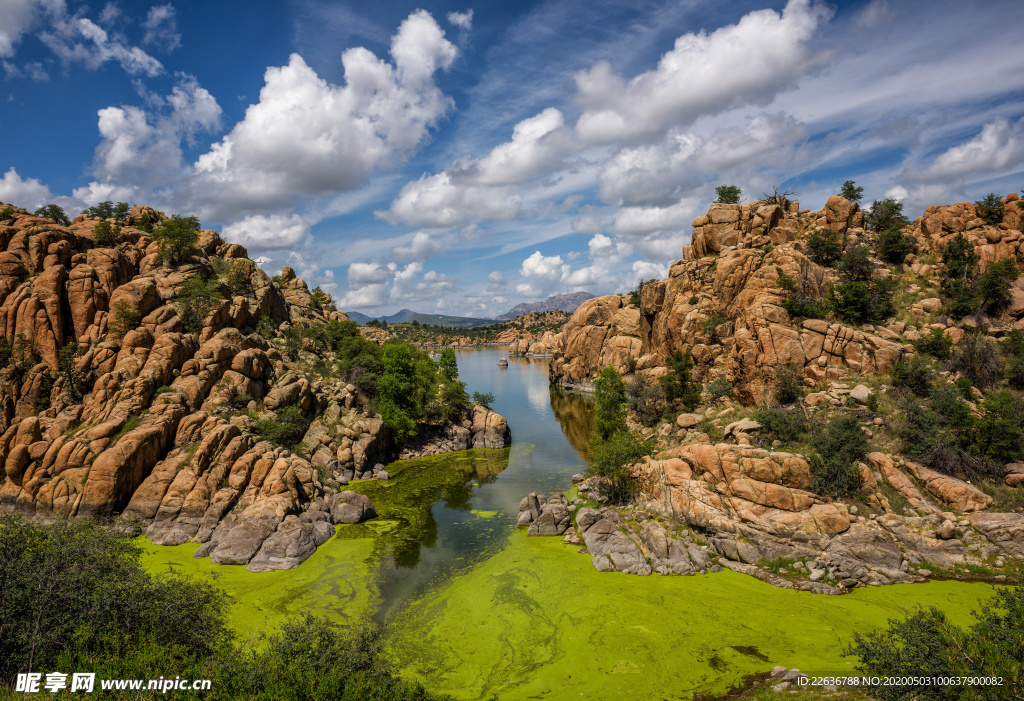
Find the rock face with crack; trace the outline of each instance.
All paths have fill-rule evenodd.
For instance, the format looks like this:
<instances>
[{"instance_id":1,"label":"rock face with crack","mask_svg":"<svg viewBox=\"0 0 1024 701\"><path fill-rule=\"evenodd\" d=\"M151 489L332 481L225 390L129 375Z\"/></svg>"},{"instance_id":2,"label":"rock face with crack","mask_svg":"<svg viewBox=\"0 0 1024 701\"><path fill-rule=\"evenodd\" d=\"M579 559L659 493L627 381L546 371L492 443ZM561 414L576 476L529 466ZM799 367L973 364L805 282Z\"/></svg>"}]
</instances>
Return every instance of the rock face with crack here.
<instances>
[{"instance_id":1,"label":"rock face with crack","mask_svg":"<svg viewBox=\"0 0 1024 701\"><path fill-rule=\"evenodd\" d=\"M216 231L199 231L196 255L176 266L162 261L151 235L135 226L144 215L159 226L166 215L146 207L135 207L111 248L98 244L93 231L99 222L79 215L68 228L22 212L0 227L0 335L5 363L0 369L0 509L42 518L108 518L119 513L157 544L203 543L196 555L223 564L246 564L253 572L296 567L333 534L335 525L356 523L376 515L367 497L338 489L353 479L387 476L380 464L400 455L383 421L369 410L365 396L351 383L301 370L322 358L309 343L296 352L294 363L277 348L284 338L256 333L257 327L285 330L348 321L343 311L316 311L307 285L287 266L275 281L250 260L244 247L224 242ZM453 440L419 447L427 452L508 446L512 438L505 418L477 404L452 421L424 432L449 434ZM260 438L257 422L276 422L289 413L309 425L290 450ZM185 293L197 277L215 291L197 301ZM201 317L198 330L185 321L189 309Z\"/></svg>"}]
</instances>

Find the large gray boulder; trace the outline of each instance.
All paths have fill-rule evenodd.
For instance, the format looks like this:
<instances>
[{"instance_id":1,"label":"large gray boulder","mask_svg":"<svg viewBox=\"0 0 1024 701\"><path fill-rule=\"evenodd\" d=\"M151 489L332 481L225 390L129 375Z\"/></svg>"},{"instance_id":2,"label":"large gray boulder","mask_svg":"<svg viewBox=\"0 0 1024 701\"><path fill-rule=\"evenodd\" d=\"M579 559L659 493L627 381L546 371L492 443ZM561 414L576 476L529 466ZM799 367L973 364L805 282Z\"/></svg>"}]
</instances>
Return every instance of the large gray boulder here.
<instances>
[{"instance_id":1,"label":"large gray boulder","mask_svg":"<svg viewBox=\"0 0 1024 701\"><path fill-rule=\"evenodd\" d=\"M293 515L286 516L275 532L264 541L260 549L247 566L247 570L253 572L262 572L295 568L311 556L319 546L327 542L334 535L334 529L328 521L311 521L303 513L304 518Z\"/></svg>"},{"instance_id":2,"label":"large gray boulder","mask_svg":"<svg viewBox=\"0 0 1024 701\"><path fill-rule=\"evenodd\" d=\"M375 507L367 496L348 490L326 497L326 503L330 511L331 517L335 524L355 524L376 517Z\"/></svg>"}]
</instances>

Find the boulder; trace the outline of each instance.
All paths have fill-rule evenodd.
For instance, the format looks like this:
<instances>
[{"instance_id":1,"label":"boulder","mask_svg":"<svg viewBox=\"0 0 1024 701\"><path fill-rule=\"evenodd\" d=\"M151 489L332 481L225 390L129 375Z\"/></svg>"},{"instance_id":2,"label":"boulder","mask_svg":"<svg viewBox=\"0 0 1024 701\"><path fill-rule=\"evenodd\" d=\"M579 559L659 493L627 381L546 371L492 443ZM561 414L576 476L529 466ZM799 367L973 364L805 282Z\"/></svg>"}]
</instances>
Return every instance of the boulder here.
<instances>
[{"instance_id":1,"label":"boulder","mask_svg":"<svg viewBox=\"0 0 1024 701\"><path fill-rule=\"evenodd\" d=\"M334 524L356 524L376 517L375 508L368 496L347 490L336 494L328 496L325 500Z\"/></svg>"}]
</instances>

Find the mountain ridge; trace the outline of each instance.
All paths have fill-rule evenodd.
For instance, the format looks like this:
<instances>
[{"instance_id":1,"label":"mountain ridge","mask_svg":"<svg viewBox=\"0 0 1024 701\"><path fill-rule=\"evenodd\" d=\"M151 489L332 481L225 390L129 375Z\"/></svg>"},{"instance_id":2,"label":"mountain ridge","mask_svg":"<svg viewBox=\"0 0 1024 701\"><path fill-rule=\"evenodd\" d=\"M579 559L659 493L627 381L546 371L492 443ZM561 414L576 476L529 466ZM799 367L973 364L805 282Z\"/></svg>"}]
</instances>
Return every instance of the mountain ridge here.
<instances>
[{"instance_id":1,"label":"mountain ridge","mask_svg":"<svg viewBox=\"0 0 1024 701\"><path fill-rule=\"evenodd\" d=\"M495 317L499 321L510 321L526 313L540 313L550 311L564 311L570 313L574 312L581 304L590 299L594 298L594 294L584 291L574 293L553 295L542 301L531 303L522 303L517 305L504 314Z\"/></svg>"}]
</instances>

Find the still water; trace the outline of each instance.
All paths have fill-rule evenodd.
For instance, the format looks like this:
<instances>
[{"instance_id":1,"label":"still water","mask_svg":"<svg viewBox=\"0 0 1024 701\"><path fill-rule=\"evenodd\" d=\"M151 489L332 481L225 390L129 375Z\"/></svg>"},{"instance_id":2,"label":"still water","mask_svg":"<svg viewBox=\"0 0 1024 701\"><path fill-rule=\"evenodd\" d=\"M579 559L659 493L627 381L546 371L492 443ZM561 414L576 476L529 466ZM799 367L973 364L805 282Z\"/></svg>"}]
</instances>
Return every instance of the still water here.
<instances>
[{"instance_id":1,"label":"still water","mask_svg":"<svg viewBox=\"0 0 1024 701\"><path fill-rule=\"evenodd\" d=\"M568 392L548 384L546 359L510 358L508 367L498 367L498 360L508 355L503 349L487 348L457 351L460 376L470 394L477 392L494 394L493 408L507 419L512 433L511 450L475 450L403 462L388 466L395 478L391 483L370 482L353 484L353 488L367 494L377 506L381 520L391 525L385 534L379 524L346 530L341 537L364 537L371 528L378 533L381 559L380 582L381 607L375 617L382 621L408 598L422 595L428 588L481 561L501 548L515 529L519 501L531 491L546 494L569 489L573 473L584 471L592 422L593 398Z\"/></svg>"}]
</instances>

